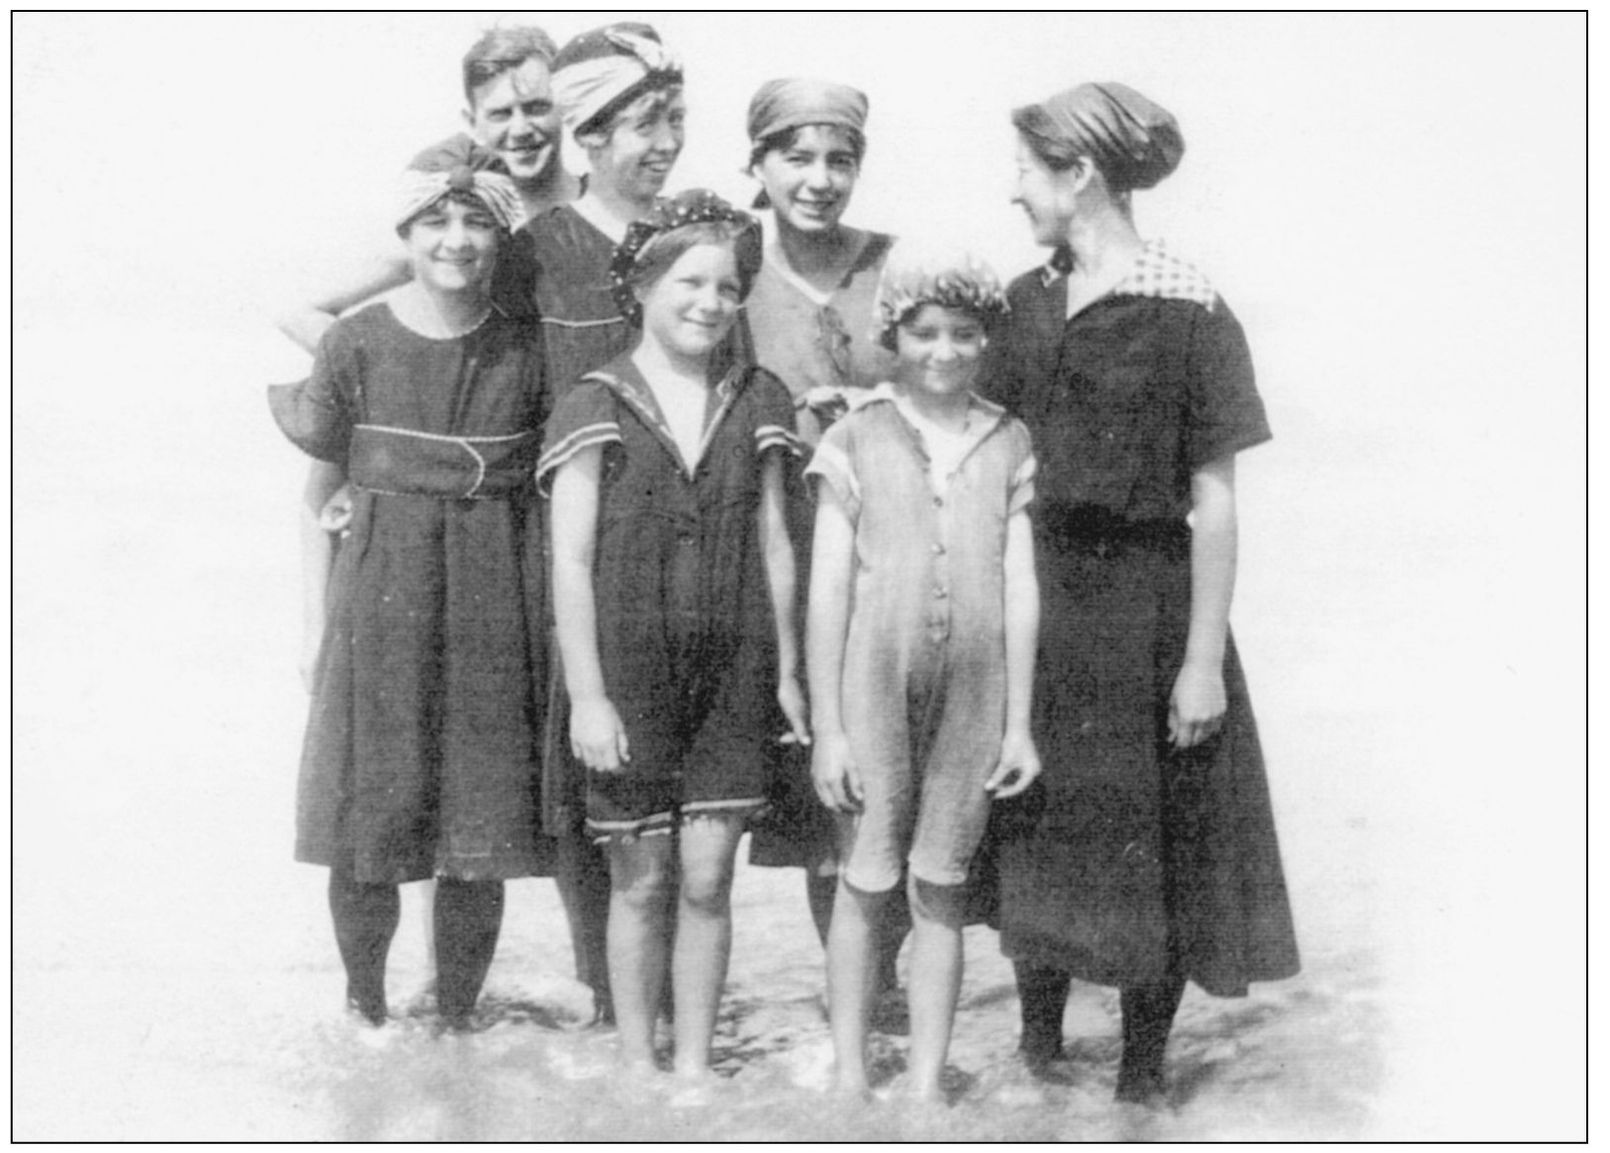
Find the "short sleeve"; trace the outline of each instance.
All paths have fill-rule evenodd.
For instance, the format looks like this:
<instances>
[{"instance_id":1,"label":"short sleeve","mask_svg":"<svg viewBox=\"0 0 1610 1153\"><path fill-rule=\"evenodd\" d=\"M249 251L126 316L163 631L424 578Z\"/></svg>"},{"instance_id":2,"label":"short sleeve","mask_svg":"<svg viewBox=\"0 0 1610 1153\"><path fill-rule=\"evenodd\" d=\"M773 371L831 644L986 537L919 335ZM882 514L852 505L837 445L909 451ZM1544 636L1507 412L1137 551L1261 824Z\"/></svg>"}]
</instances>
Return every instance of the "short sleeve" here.
<instances>
[{"instance_id":1,"label":"short sleeve","mask_svg":"<svg viewBox=\"0 0 1610 1153\"><path fill-rule=\"evenodd\" d=\"M806 475L818 477L836 495L852 523L858 519L861 503L861 491L852 461L853 441L851 427L855 422L845 419L837 422L828 429L818 444L806 469Z\"/></svg>"},{"instance_id":2,"label":"short sleeve","mask_svg":"<svg viewBox=\"0 0 1610 1153\"><path fill-rule=\"evenodd\" d=\"M1033 502L1035 495L1034 481L1038 470L1037 460L1032 449L1031 437L1026 427L1015 420L1011 431L1016 464L1010 483L1008 498L1008 515L1023 511Z\"/></svg>"},{"instance_id":3,"label":"short sleeve","mask_svg":"<svg viewBox=\"0 0 1610 1153\"><path fill-rule=\"evenodd\" d=\"M543 451L537 467L537 485L543 495L550 495L553 476L557 469L584 449L595 445L620 444L622 439L614 393L602 381L584 376L556 405L547 423Z\"/></svg>"},{"instance_id":4,"label":"short sleeve","mask_svg":"<svg viewBox=\"0 0 1610 1153\"><path fill-rule=\"evenodd\" d=\"M1250 353L1241 325L1220 299L1214 308L1200 310L1191 328L1188 370L1188 397L1187 456L1192 469L1272 439L1263 403L1256 389Z\"/></svg>"},{"instance_id":5,"label":"short sleeve","mask_svg":"<svg viewBox=\"0 0 1610 1153\"><path fill-rule=\"evenodd\" d=\"M311 375L307 380L297 384L268 386L268 400L274 419L288 439L314 458L334 464L346 465L353 423L353 412L359 384L358 357L344 325L339 322L326 332L317 350Z\"/></svg>"},{"instance_id":6,"label":"short sleeve","mask_svg":"<svg viewBox=\"0 0 1610 1153\"><path fill-rule=\"evenodd\" d=\"M774 448L781 449L795 458L802 455L801 442L795 430L794 406L790 393L780 379L765 369L757 367L752 369L748 385L753 411L757 454L762 454Z\"/></svg>"}]
</instances>

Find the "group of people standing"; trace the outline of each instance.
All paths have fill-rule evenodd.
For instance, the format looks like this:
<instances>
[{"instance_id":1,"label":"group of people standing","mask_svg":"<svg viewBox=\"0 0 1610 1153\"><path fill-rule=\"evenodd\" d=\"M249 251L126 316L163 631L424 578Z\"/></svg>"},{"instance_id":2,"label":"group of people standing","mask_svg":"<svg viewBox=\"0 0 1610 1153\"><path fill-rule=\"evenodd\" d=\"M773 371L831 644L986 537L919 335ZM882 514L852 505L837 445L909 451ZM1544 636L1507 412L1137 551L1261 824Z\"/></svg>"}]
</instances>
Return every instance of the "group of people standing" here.
<instances>
[{"instance_id":1,"label":"group of people standing","mask_svg":"<svg viewBox=\"0 0 1610 1153\"><path fill-rule=\"evenodd\" d=\"M281 324L316 355L309 380L270 391L279 426L315 460L303 498L309 718L298 795L298 859L330 868L330 906L353 1013L373 1025L387 1021L384 973L403 882L432 879L437 1004L444 1028L467 1029L497 941L507 878L554 875L600 1023L617 1025L623 1066L653 1072L657 1021L670 1018L677 1074L704 1078L731 946L730 893L741 834L752 829L752 862L805 869L808 906L825 943L839 1089L866 1092L865 1040L909 927L910 1093L937 1098L960 981L963 925L987 918L1017 968L1024 1058L1039 1073L1062 1061L1062 1013L1073 977L1121 987L1124 1043L1117 1096L1139 1102L1162 1094L1163 1048L1187 979L1220 996L1298 969L1257 733L1228 626L1236 553L1234 454L1269 437L1240 326L1201 273L1135 231L1129 198L1172 172L1184 147L1173 116L1122 84L1083 84L1011 114L1019 136L1017 200L1052 259L1007 287L976 258L844 223L866 150L867 96L841 83L780 78L756 92L747 117L755 215L702 190L664 195L685 134L681 63L649 25L618 22L557 46L535 27L489 31L464 58L468 132L421 152L402 177L394 220L402 249ZM587 157L579 177L559 163L562 133Z\"/></svg>"}]
</instances>

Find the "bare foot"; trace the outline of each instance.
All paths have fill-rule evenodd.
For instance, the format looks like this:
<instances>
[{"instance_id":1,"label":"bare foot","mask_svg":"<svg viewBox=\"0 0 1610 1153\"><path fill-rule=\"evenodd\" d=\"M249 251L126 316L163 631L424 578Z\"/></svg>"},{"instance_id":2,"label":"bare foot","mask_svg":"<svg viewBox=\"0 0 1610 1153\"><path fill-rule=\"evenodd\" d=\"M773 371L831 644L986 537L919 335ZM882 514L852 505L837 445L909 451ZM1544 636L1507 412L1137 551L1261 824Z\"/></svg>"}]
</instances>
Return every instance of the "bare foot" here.
<instances>
[{"instance_id":1,"label":"bare foot","mask_svg":"<svg viewBox=\"0 0 1610 1153\"><path fill-rule=\"evenodd\" d=\"M639 1095L665 1087L667 1079L653 1059L640 1057L630 1058L622 1055L613 1078L624 1092L634 1095Z\"/></svg>"},{"instance_id":2,"label":"bare foot","mask_svg":"<svg viewBox=\"0 0 1610 1153\"><path fill-rule=\"evenodd\" d=\"M667 1103L674 1108L691 1108L707 1106L713 1102L720 1080L709 1067L702 1066L684 1070L679 1068L675 1073L675 1088Z\"/></svg>"}]
</instances>

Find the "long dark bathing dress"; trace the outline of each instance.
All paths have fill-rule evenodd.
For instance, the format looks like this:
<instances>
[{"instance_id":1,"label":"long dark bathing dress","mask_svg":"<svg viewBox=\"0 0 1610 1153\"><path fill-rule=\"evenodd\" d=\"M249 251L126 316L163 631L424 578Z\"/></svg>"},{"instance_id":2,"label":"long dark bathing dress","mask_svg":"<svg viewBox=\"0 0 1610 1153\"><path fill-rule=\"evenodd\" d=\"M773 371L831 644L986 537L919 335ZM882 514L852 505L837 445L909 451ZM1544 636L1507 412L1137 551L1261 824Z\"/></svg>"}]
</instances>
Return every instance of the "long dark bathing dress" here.
<instances>
[{"instance_id":1,"label":"long dark bathing dress","mask_svg":"<svg viewBox=\"0 0 1610 1153\"><path fill-rule=\"evenodd\" d=\"M546 407L539 333L533 323L494 313L474 331L455 339L430 339L407 329L381 301L337 322L322 342L309 382L270 390L274 415L290 439L315 458L343 465L354 488L354 516L333 568L299 783L296 858L307 863L350 867L359 883L399 883L438 875L469 881L546 873L550 847L537 831L546 649L542 506L533 483Z\"/></svg>"},{"instance_id":2,"label":"long dark bathing dress","mask_svg":"<svg viewBox=\"0 0 1610 1153\"><path fill-rule=\"evenodd\" d=\"M1293 976L1299 963L1257 731L1233 640L1227 641L1224 671L1228 708L1220 733L1196 748L1176 753L1166 740L1169 699L1183 659L1190 619L1191 477L1201 465L1265 441L1270 435L1241 327L1197 270L1152 243L1120 286L1066 320L1066 282L1054 263L1013 282L1006 331L996 336L984 386L1029 426L1042 467L1034 521L1042 613L1033 728L1045 768L1039 786L998 812L1001 946L1012 959L1068 971L1080 979L1120 986L1181 976L1217 995L1244 995L1250 982Z\"/></svg>"}]
</instances>

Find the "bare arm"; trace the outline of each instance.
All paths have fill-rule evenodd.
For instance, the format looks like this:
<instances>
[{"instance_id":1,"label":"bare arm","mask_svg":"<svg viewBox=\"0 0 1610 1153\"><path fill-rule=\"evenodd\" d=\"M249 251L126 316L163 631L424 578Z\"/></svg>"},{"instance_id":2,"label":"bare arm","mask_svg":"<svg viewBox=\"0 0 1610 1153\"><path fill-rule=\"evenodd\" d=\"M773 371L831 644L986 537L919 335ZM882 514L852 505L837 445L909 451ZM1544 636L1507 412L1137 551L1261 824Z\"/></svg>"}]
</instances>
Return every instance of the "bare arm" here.
<instances>
[{"instance_id":1,"label":"bare arm","mask_svg":"<svg viewBox=\"0 0 1610 1153\"><path fill-rule=\"evenodd\" d=\"M799 681L799 647L795 621L796 577L793 547L787 529L783 476L784 461L778 452L770 452L763 462L762 497L759 513L759 533L771 594L777 638L778 666L778 700L790 725L792 740L802 744L810 743L806 705Z\"/></svg>"},{"instance_id":2,"label":"bare arm","mask_svg":"<svg viewBox=\"0 0 1610 1153\"><path fill-rule=\"evenodd\" d=\"M1191 614L1184 661L1173 690L1169 724L1171 741L1180 749L1193 746L1216 732L1227 705L1222 672L1236 572L1238 536L1233 455L1204 464L1192 477Z\"/></svg>"},{"instance_id":3,"label":"bare arm","mask_svg":"<svg viewBox=\"0 0 1610 1153\"><path fill-rule=\"evenodd\" d=\"M808 671L815 725L812 771L817 793L825 805L837 811L850 812L859 809L861 794L860 780L843 726L841 704L843 665L849 614L855 528L831 485L821 485L813 542L811 587L808 605Z\"/></svg>"},{"instance_id":4,"label":"bare arm","mask_svg":"<svg viewBox=\"0 0 1610 1153\"><path fill-rule=\"evenodd\" d=\"M1032 738L1030 722L1040 614L1039 596L1030 519L1026 510L1018 510L1008 521L1004 568L1004 611L1007 689L1007 706L1001 754L997 767L984 787L998 799L1015 796L1027 789L1040 772L1041 763Z\"/></svg>"},{"instance_id":5,"label":"bare arm","mask_svg":"<svg viewBox=\"0 0 1610 1153\"><path fill-rule=\"evenodd\" d=\"M310 353L315 352L323 335L341 314L362 302L409 281L412 274L407 259L399 253L391 256L373 258L332 286L331 290L313 301L299 305L277 318L277 326L283 334Z\"/></svg>"},{"instance_id":6,"label":"bare arm","mask_svg":"<svg viewBox=\"0 0 1610 1153\"><path fill-rule=\"evenodd\" d=\"M302 653L299 670L305 686L311 689L314 671L322 641L326 615L326 593L334 552L331 535L320 522L323 509L332 496L345 482L345 473L341 466L315 460L310 467L302 495L299 528L302 552L304 623Z\"/></svg>"},{"instance_id":7,"label":"bare arm","mask_svg":"<svg viewBox=\"0 0 1610 1153\"><path fill-rule=\"evenodd\" d=\"M557 636L571 708L571 743L574 754L592 769L617 772L630 757L626 731L606 692L599 654L593 572L596 547L599 484L604 450L598 445L583 449L560 467L554 479L551 515L553 558L553 594Z\"/></svg>"}]
</instances>

